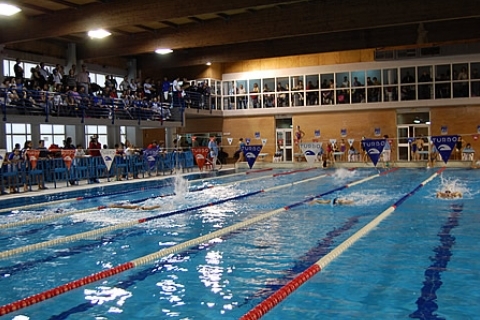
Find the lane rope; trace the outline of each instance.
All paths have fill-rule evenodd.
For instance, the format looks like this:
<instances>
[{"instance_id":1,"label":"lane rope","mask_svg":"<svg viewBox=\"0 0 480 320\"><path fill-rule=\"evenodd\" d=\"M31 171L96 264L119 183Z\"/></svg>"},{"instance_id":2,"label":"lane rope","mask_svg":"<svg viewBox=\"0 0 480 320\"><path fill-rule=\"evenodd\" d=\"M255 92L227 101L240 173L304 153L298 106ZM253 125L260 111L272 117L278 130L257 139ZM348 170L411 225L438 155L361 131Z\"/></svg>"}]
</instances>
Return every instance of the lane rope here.
<instances>
[{"instance_id":1,"label":"lane rope","mask_svg":"<svg viewBox=\"0 0 480 320\"><path fill-rule=\"evenodd\" d=\"M24 253L57 245L63 243L89 238L120 229L124 229L152 220L179 214L186 213L186 212L201 209L210 206L255 195L259 193L272 191L277 189L291 186L291 182L274 188L264 189L226 198L210 203L173 211L132 221L106 227L89 231L51 240L24 246L0 252L0 259L12 256L17 254ZM301 180L297 183L302 183L311 181L325 177L327 175L321 175L316 177ZM95 209L104 209L109 208L106 206L102 206Z\"/></svg>"},{"instance_id":2,"label":"lane rope","mask_svg":"<svg viewBox=\"0 0 480 320\"><path fill-rule=\"evenodd\" d=\"M252 320L259 319L285 299L292 293L316 274L326 267L326 266L356 242L376 227L401 205L406 199L414 194L422 187L431 181L444 171L446 167L443 167L432 175L411 191L405 195L359 230L311 266L306 270L290 281L284 286L275 292L241 317L240 320Z\"/></svg>"},{"instance_id":3,"label":"lane rope","mask_svg":"<svg viewBox=\"0 0 480 320\"><path fill-rule=\"evenodd\" d=\"M31 218L20 221L10 223L0 224L0 229L6 229L25 225L41 223L51 221L73 215L86 213L99 210L108 208L108 206L99 206L95 207L79 210L74 210L63 213L57 214L53 214L37 218ZM215 185L192 189L188 192L196 192L204 190L210 188L225 186L258 180L264 179L270 175L265 176L261 176L240 181L229 182ZM129 203L137 203L151 199L159 197L164 197L176 195L173 192L172 194L168 194L148 197L135 200ZM295 171L290 171L284 174L293 174L297 172L297 170L293 170ZM229 177L237 175L245 175L245 173L241 173L239 174L235 174L229 175ZM314 180L318 178L326 176L327 175L323 175L323 176L311 178L310 179ZM276 177L274 174L270 177ZM213 177L212 179L219 178L217 177ZM105 194L101 196L109 196ZM290 185L289 183L284 186ZM206 178L201 180L207 180Z\"/></svg>"},{"instance_id":4,"label":"lane rope","mask_svg":"<svg viewBox=\"0 0 480 320\"><path fill-rule=\"evenodd\" d=\"M48 290L2 306L0 306L0 316L19 310L40 302L54 297L83 286L112 276L131 269L141 266L169 255L177 253L186 249L209 241L210 240L249 226L271 217L275 215L286 211L294 206L285 206L285 207L274 210L249 219L215 231L200 237L195 238L148 255L132 260L128 262L90 275L67 283ZM374 174L376 175L365 178L359 180L355 185L364 182L371 180L371 178L380 176L380 174ZM318 195L313 198L322 196L334 192L340 188L337 188ZM342 187L341 189L354 185L349 184ZM311 200L307 199L302 202L306 203ZM257 194L264 191L260 190L255 192ZM242 195L238 197L245 197L248 195ZM156 217L150 217L149 221ZM223 203L229 200L222 200ZM190 209L183 209L182 212ZM164 216L159 214L157 217ZM138 223L136 221L131 223Z\"/></svg>"}]
</instances>

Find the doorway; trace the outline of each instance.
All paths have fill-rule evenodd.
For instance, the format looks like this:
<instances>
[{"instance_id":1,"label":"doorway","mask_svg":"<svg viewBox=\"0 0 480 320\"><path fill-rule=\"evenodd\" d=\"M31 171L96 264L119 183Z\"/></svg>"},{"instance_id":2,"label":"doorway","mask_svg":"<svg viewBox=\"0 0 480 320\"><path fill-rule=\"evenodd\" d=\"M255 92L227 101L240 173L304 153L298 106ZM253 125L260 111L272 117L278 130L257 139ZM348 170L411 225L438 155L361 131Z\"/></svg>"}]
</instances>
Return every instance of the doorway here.
<instances>
[{"instance_id":1,"label":"doorway","mask_svg":"<svg viewBox=\"0 0 480 320\"><path fill-rule=\"evenodd\" d=\"M276 157L282 162L293 162L293 139L292 118L286 119L276 119Z\"/></svg>"},{"instance_id":2,"label":"doorway","mask_svg":"<svg viewBox=\"0 0 480 320\"><path fill-rule=\"evenodd\" d=\"M416 113L403 113L397 114L397 136L398 140L397 149L397 160L402 161L411 161L411 141L415 140L418 137L424 137L425 143L424 151L429 151L429 144L427 139L430 135L430 123L429 112L418 112Z\"/></svg>"}]
</instances>

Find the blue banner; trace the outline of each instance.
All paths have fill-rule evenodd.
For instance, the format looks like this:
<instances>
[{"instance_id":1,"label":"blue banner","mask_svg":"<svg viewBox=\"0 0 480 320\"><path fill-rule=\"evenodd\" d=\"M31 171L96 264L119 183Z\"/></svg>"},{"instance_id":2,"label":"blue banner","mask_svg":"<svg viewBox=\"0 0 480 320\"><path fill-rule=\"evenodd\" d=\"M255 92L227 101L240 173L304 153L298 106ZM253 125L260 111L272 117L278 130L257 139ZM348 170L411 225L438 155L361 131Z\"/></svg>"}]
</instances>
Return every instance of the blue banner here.
<instances>
[{"instance_id":1,"label":"blue banner","mask_svg":"<svg viewBox=\"0 0 480 320\"><path fill-rule=\"evenodd\" d=\"M320 130L315 130L314 133L315 138L316 137L320 137L321 135Z\"/></svg>"},{"instance_id":2,"label":"blue banner","mask_svg":"<svg viewBox=\"0 0 480 320\"><path fill-rule=\"evenodd\" d=\"M381 155L386 142L386 139L366 139L362 140L362 147L366 150L366 151L373 163L375 167L376 166L379 160L380 156Z\"/></svg>"},{"instance_id":3,"label":"blue banner","mask_svg":"<svg viewBox=\"0 0 480 320\"><path fill-rule=\"evenodd\" d=\"M445 164L447 163L454 148L458 140L458 136L456 135L443 135L441 136L432 136L431 139L432 142L438 151L441 156L441 157Z\"/></svg>"},{"instance_id":4,"label":"blue banner","mask_svg":"<svg viewBox=\"0 0 480 320\"><path fill-rule=\"evenodd\" d=\"M250 169L252 168L258 156L258 155L262 149L262 145L247 145L242 147L242 151L246 159Z\"/></svg>"}]
</instances>

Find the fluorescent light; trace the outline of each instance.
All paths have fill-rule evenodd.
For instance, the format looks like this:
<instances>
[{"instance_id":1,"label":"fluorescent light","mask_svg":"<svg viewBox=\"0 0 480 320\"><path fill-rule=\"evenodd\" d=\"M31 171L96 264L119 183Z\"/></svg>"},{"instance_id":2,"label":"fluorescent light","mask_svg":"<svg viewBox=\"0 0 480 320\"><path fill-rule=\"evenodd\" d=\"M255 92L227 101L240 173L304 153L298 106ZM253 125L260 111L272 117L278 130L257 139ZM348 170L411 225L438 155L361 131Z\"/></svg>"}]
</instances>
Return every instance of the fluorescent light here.
<instances>
[{"instance_id":1,"label":"fluorescent light","mask_svg":"<svg viewBox=\"0 0 480 320\"><path fill-rule=\"evenodd\" d=\"M418 119L415 119L413 122L417 124L421 123L422 122Z\"/></svg>"},{"instance_id":2,"label":"fluorescent light","mask_svg":"<svg viewBox=\"0 0 480 320\"><path fill-rule=\"evenodd\" d=\"M207 62L206 65L209 66L211 65L211 62Z\"/></svg>"},{"instance_id":3,"label":"fluorescent light","mask_svg":"<svg viewBox=\"0 0 480 320\"><path fill-rule=\"evenodd\" d=\"M103 29L95 29L97 30L92 30L88 32L88 36L92 38L99 39L101 39L111 35L111 33Z\"/></svg>"},{"instance_id":4,"label":"fluorescent light","mask_svg":"<svg viewBox=\"0 0 480 320\"><path fill-rule=\"evenodd\" d=\"M432 123L430 121L426 121L425 124L430 125Z\"/></svg>"},{"instance_id":5,"label":"fluorescent light","mask_svg":"<svg viewBox=\"0 0 480 320\"><path fill-rule=\"evenodd\" d=\"M158 48L160 49L156 49L155 51L157 54L161 54L163 55L168 54L173 52L173 50L168 48Z\"/></svg>"},{"instance_id":6,"label":"fluorescent light","mask_svg":"<svg viewBox=\"0 0 480 320\"><path fill-rule=\"evenodd\" d=\"M0 15L9 16L16 14L22 10L16 6L8 4L2 3L0 3Z\"/></svg>"}]
</instances>

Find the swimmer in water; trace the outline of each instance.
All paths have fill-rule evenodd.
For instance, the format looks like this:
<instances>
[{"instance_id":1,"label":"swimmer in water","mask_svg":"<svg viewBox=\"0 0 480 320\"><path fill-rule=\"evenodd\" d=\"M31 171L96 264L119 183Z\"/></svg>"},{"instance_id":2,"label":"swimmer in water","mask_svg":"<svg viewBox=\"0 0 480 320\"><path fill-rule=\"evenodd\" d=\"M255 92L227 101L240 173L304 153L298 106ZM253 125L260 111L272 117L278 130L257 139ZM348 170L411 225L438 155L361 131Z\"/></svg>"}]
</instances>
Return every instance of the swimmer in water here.
<instances>
[{"instance_id":1,"label":"swimmer in water","mask_svg":"<svg viewBox=\"0 0 480 320\"><path fill-rule=\"evenodd\" d=\"M345 199L334 198L330 200L328 199L316 199L311 201L310 204L322 204L341 205L346 205L353 204L354 202L353 200Z\"/></svg>"},{"instance_id":2,"label":"swimmer in water","mask_svg":"<svg viewBox=\"0 0 480 320\"><path fill-rule=\"evenodd\" d=\"M159 205L146 206L144 205L136 205L128 203L116 203L106 206L109 208L110 208L132 209L133 210L152 210L162 207Z\"/></svg>"},{"instance_id":3,"label":"swimmer in water","mask_svg":"<svg viewBox=\"0 0 480 320\"><path fill-rule=\"evenodd\" d=\"M444 192L440 192L440 191L436 193L436 197L439 198L462 198L463 196L463 194L462 193L457 191L453 192L452 192L449 190L445 190Z\"/></svg>"}]
</instances>

